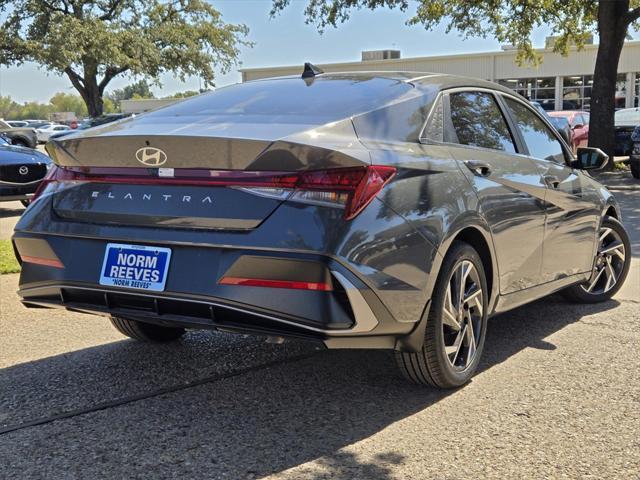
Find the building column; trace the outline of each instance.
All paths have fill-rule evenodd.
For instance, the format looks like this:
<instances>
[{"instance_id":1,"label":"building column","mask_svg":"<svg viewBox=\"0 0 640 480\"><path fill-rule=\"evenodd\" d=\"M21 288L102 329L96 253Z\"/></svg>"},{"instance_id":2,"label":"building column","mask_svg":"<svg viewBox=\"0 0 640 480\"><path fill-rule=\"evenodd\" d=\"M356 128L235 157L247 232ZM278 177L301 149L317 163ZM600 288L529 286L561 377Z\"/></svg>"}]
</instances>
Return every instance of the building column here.
<instances>
[{"instance_id":1,"label":"building column","mask_svg":"<svg viewBox=\"0 0 640 480\"><path fill-rule=\"evenodd\" d=\"M625 107L630 108L634 107L635 85L635 80L636 72L629 72L626 74L625 103Z\"/></svg>"},{"instance_id":2,"label":"building column","mask_svg":"<svg viewBox=\"0 0 640 480\"><path fill-rule=\"evenodd\" d=\"M563 76L555 76L555 103L554 108L556 111L563 110Z\"/></svg>"}]
</instances>

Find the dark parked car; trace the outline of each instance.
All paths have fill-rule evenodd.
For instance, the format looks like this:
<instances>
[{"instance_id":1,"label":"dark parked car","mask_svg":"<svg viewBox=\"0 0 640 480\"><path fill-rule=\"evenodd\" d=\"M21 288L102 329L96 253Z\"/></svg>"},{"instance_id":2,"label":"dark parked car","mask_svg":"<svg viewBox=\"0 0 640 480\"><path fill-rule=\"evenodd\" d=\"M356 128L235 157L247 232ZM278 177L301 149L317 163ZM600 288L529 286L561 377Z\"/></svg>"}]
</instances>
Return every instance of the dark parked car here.
<instances>
[{"instance_id":1,"label":"dark parked car","mask_svg":"<svg viewBox=\"0 0 640 480\"><path fill-rule=\"evenodd\" d=\"M560 134L563 139L569 146L573 146L572 133L572 129L568 118L560 116L552 116L537 102L530 102L546 119L550 123L554 126L554 127Z\"/></svg>"},{"instance_id":2,"label":"dark parked car","mask_svg":"<svg viewBox=\"0 0 640 480\"><path fill-rule=\"evenodd\" d=\"M49 140L66 136L80 130L84 130L120 120L131 116L131 114L125 113L117 113L113 114L108 114L93 118L85 121L79 124L76 129L66 130L61 132L57 132L52 134L48 137L48 141Z\"/></svg>"},{"instance_id":3,"label":"dark parked car","mask_svg":"<svg viewBox=\"0 0 640 480\"><path fill-rule=\"evenodd\" d=\"M622 285L629 269L630 247L614 197L584 170L601 168L608 158L597 149L580 149L577 160L550 124L525 99L494 83L438 74L392 73L321 73L308 64L302 76L254 81L220 89L138 117L53 140L46 145L56 164L36 199L18 222L13 239L22 267L18 293L26 306L59 307L107 316L121 333L142 341L178 340L188 327L316 339L330 348L395 349L400 368L411 381L443 387L456 387L468 381L479 364L489 317L558 291L577 302L601 302L611 297Z\"/></svg>"},{"instance_id":4,"label":"dark parked car","mask_svg":"<svg viewBox=\"0 0 640 480\"><path fill-rule=\"evenodd\" d=\"M637 126L640 125L640 107L632 108L619 110L615 112L615 155L620 156L630 156L633 149L633 143L631 136Z\"/></svg>"},{"instance_id":5,"label":"dark parked car","mask_svg":"<svg viewBox=\"0 0 640 480\"><path fill-rule=\"evenodd\" d=\"M19 128L15 128L8 124L4 121L0 119L0 132L11 144L31 148L35 148L37 145L37 136L35 130L31 127Z\"/></svg>"},{"instance_id":6,"label":"dark parked car","mask_svg":"<svg viewBox=\"0 0 640 480\"><path fill-rule=\"evenodd\" d=\"M631 172L634 178L640 179L640 125L635 127L634 131L631 136L631 140L633 144L632 151L630 155L630 162Z\"/></svg>"},{"instance_id":7,"label":"dark parked car","mask_svg":"<svg viewBox=\"0 0 640 480\"><path fill-rule=\"evenodd\" d=\"M46 174L52 163L49 157L36 150L11 145L5 137L0 136L0 201L12 201L19 200L26 206Z\"/></svg>"}]
</instances>

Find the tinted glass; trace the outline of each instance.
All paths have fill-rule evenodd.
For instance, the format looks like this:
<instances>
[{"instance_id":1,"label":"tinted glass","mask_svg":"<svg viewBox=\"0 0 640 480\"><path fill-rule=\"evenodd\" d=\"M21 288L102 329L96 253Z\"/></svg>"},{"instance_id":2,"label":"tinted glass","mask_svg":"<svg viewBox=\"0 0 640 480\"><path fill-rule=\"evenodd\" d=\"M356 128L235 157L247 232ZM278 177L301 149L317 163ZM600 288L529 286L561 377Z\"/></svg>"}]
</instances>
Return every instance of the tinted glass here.
<instances>
[{"instance_id":1,"label":"tinted glass","mask_svg":"<svg viewBox=\"0 0 640 480\"><path fill-rule=\"evenodd\" d=\"M564 163L564 152L560 142L542 120L529 109L522 104L509 98L505 98L508 107L516 123L522 134L531 156L542 159Z\"/></svg>"},{"instance_id":2,"label":"tinted glass","mask_svg":"<svg viewBox=\"0 0 640 480\"><path fill-rule=\"evenodd\" d=\"M235 122L263 122L266 115L273 121L284 123L316 123L346 118L353 115L370 111L376 109L407 96L415 95L416 90L412 85L396 80L385 78L350 76L335 76L305 80L299 77L249 82L219 89L213 92L187 99L176 104L147 114L147 118L175 116L189 117L214 116L218 118L226 118Z\"/></svg>"},{"instance_id":3,"label":"tinted glass","mask_svg":"<svg viewBox=\"0 0 640 480\"><path fill-rule=\"evenodd\" d=\"M437 92L434 87L433 92L387 106L362 115L356 116L353 121L358 137L376 140L386 140L406 142L417 142L421 130L426 120L430 107Z\"/></svg>"},{"instance_id":4,"label":"tinted glass","mask_svg":"<svg viewBox=\"0 0 640 480\"><path fill-rule=\"evenodd\" d=\"M424 136L426 139L440 142L444 141L444 111L442 101L443 100L439 99L437 105L434 106L433 112L428 124L424 132Z\"/></svg>"},{"instance_id":5,"label":"tinted glass","mask_svg":"<svg viewBox=\"0 0 640 480\"><path fill-rule=\"evenodd\" d=\"M450 94L450 105L451 119L456 138L452 139L456 143L504 151L512 153L516 151L513 140L505 120L496 102L491 94L476 92L463 92Z\"/></svg>"}]
</instances>

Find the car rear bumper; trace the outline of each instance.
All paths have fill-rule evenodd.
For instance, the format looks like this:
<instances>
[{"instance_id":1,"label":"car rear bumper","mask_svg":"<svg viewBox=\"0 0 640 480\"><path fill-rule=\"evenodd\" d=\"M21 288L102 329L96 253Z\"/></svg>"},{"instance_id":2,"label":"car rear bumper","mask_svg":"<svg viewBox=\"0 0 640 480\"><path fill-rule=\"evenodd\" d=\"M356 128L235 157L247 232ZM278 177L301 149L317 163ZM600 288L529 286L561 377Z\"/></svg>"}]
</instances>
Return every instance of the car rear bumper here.
<instances>
[{"instance_id":1,"label":"car rear bumper","mask_svg":"<svg viewBox=\"0 0 640 480\"><path fill-rule=\"evenodd\" d=\"M408 334L415 325L396 321L375 293L347 266L328 256L282 251L273 251L188 245L172 246L172 259L165 291L154 292L101 285L97 282L107 241L20 233L13 236L16 249L22 259L38 258L46 262L24 261L18 293L26 307L56 307L105 316L113 315L156 324L295 337L318 340L330 347L393 348L398 337ZM221 284L220 280L246 261L250 261L250 271L258 272L262 262L269 262L269 272L278 274L280 279L289 275L291 281L303 281L307 271L323 270L331 285L331 291L308 290Z\"/></svg>"}]
</instances>

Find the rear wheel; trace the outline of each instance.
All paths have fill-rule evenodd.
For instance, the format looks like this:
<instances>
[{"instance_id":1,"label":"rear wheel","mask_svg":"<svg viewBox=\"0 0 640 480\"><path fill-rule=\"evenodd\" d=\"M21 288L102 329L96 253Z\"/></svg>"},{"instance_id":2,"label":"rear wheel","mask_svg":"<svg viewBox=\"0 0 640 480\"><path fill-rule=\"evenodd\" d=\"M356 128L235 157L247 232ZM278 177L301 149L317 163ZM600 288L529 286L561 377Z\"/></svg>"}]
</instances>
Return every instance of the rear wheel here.
<instances>
[{"instance_id":1,"label":"rear wheel","mask_svg":"<svg viewBox=\"0 0 640 480\"><path fill-rule=\"evenodd\" d=\"M598 246L591 277L584 283L572 286L562 291L563 296L572 301L579 303L596 303L608 300L621 288L627 276L630 264L630 243L628 235L622 224L612 217L605 217L599 232Z\"/></svg>"},{"instance_id":2,"label":"rear wheel","mask_svg":"<svg viewBox=\"0 0 640 480\"><path fill-rule=\"evenodd\" d=\"M637 179L640 179L640 159L636 162L632 161L630 164L631 172L632 176Z\"/></svg>"},{"instance_id":3,"label":"rear wheel","mask_svg":"<svg viewBox=\"0 0 640 480\"><path fill-rule=\"evenodd\" d=\"M424 346L416 353L396 352L396 360L403 375L412 382L444 388L455 388L468 382L477 368L483 348L486 334L487 306L488 295L484 270L478 253L466 243L456 242L446 256L437 280L425 332Z\"/></svg>"},{"instance_id":4,"label":"rear wheel","mask_svg":"<svg viewBox=\"0 0 640 480\"><path fill-rule=\"evenodd\" d=\"M21 138L17 138L12 141L12 145L24 147L29 147L29 145L27 141Z\"/></svg>"},{"instance_id":5,"label":"rear wheel","mask_svg":"<svg viewBox=\"0 0 640 480\"><path fill-rule=\"evenodd\" d=\"M185 332L185 328L173 327L166 327L148 323L131 320L120 317L111 317L110 319L113 326L122 334L136 340L151 342L167 342L177 340L183 336Z\"/></svg>"}]
</instances>

